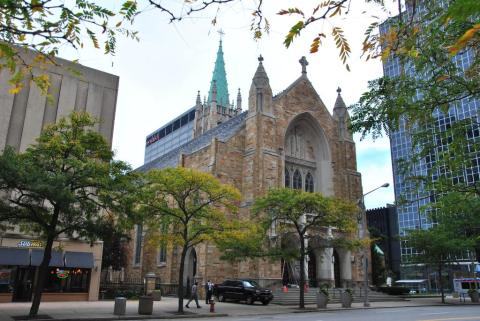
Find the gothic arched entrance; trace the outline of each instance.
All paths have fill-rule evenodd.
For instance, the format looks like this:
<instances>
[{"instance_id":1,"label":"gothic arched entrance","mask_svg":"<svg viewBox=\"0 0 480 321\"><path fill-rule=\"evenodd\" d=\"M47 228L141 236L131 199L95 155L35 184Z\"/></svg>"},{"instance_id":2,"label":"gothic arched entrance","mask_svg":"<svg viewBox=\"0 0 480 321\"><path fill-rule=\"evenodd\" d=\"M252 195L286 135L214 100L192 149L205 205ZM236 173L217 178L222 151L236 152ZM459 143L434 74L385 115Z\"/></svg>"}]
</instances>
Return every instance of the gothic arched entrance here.
<instances>
[{"instance_id":1,"label":"gothic arched entrance","mask_svg":"<svg viewBox=\"0 0 480 321\"><path fill-rule=\"evenodd\" d=\"M197 273L197 257L196 252L194 248L190 248L187 252L186 256L185 261L183 280L183 284L185 285L186 289L187 290L183 293L190 294L190 290L192 285L195 280L195 277Z\"/></svg>"},{"instance_id":2,"label":"gothic arched entrance","mask_svg":"<svg viewBox=\"0 0 480 321\"><path fill-rule=\"evenodd\" d=\"M341 281L340 268L340 261L339 256L336 250L334 248L333 252L334 278L334 284L336 288L338 288L342 287Z\"/></svg>"},{"instance_id":3,"label":"gothic arched entrance","mask_svg":"<svg viewBox=\"0 0 480 321\"><path fill-rule=\"evenodd\" d=\"M308 276L309 286L312 287L317 287L317 274L316 276L317 269L316 260L316 256L313 250L310 248L308 252Z\"/></svg>"}]
</instances>

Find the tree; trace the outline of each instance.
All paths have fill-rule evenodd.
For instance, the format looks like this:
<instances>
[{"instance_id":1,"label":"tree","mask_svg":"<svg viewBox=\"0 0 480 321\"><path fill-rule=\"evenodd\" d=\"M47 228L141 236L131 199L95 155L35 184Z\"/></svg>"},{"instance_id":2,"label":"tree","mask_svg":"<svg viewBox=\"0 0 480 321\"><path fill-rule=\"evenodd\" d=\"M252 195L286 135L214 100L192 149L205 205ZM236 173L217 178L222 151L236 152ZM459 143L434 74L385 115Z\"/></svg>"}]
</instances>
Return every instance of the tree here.
<instances>
[{"instance_id":1,"label":"tree","mask_svg":"<svg viewBox=\"0 0 480 321\"><path fill-rule=\"evenodd\" d=\"M355 247L360 245L359 241L353 239L357 226L356 216L359 210L355 203L331 197L326 197L318 193L313 193L287 188L271 189L264 197L256 199L253 209L258 215L263 215L263 224L268 227L275 226L280 233L293 233L296 238L296 249L291 254L300 261L300 294L299 307L304 309L305 305L304 301L305 269L305 259L308 251L306 242L310 239L318 236L330 227L335 228L339 232L335 241L340 242L345 246ZM327 241L329 237L324 237Z\"/></svg>"},{"instance_id":2,"label":"tree","mask_svg":"<svg viewBox=\"0 0 480 321\"><path fill-rule=\"evenodd\" d=\"M105 54L115 54L117 35L138 39L137 33L123 26L131 23L144 12L148 12L154 9L169 17L171 22L179 22L186 18L194 18L206 11L211 13L211 23L215 25L221 10L239 2L252 13L250 24L254 39L259 39L270 30L270 19L264 12L265 1L233 0L185 0L179 3L156 0L146 0L142 1L126 0L120 1L119 9L115 10L95 0L78 0L67 2L57 0L9 1L0 2L0 43L0 54L4 60L0 65L0 69L8 69L13 75L11 92L15 93L22 89L22 81L27 74L45 94L49 83L48 75L44 74L36 75L32 74L32 67L40 67L46 63L55 63L53 57L57 56L61 47L69 47L74 49L83 48L87 38L95 48L104 50ZM381 18L368 13L369 8L363 12L365 18L372 21L365 33L362 52L367 59L387 56L390 52L403 51L415 52L416 20L421 4L419 0L400 1L366 0L362 2L349 0L326 0L306 9L301 9L296 2L292 2L294 6L286 8L275 8L278 15L295 17L299 19L285 32L284 44L288 48L303 30L318 28L318 33L311 41L310 52L316 53L327 38L331 37L339 51L339 58L349 70L348 59L351 53L350 45L340 25L356 5L373 4L383 11L388 13L391 5L398 5L397 13L401 18L404 7L409 6L409 19L402 19L405 23L389 33L387 37L379 35L377 28L381 22ZM458 52L468 45L477 44L480 27L476 14L480 9L480 4L475 0L455 0L444 15L447 19L464 23L463 32L448 45L452 52ZM23 58L21 52L25 48L33 49L39 55L32 61L28 61Z\"/></svg>"},{"instance_id":3,"label":"tree","mask_svg":"<svg viewBox=\"0 0 480 321\"><path fill-rule=\"evenodd\" d=\"M37 315L45 282L48 276L48 268L54 240L61 235L93 241L101 236L103 232L101 228L105 220L110 220L114 213L103 211L114 202L113 192L119 192L129 185L126 173L131 169L125 163L113 160L113 153L102 136L91 129L95 121L86 113L73 113L68 119L62 118L58 123L45 127L36 142L23 153L18 154L8 146L0 157L0 189L4 195L0 200L0 222L20 226L22 231L36 235L45 241L44 255L40 265L30 313L31 318Z\"/></svg>"},{"instance_id":4,"label":"tree","mask_svg":"<svg viewBox=\"0 0 480 321\"><path fill-rule=\"evenodd\" d=\"M237 225L231 222L236 220L234 215L237 209L237 203L240 198L240 192L232 186L222 184L212 175L181 167L158 170L152 170L146 173L144 179L144 184L139 191L138 206L144 217L144 221L150 229L158 230L161 226L165 232L158 237L160 241L165 241L181 248L180 255L180 262L178 278L178 312L183 313L184 284L183 280L186 255L189 249L204 242L211 241L215 242L218 238L222 239L222 233ZM228 217L227 211L233 217Z\"/></svg>"},{"instance_id":5,"label":"tree","mask_svg":"<svg viewBox=\"0 0 480 321\"><path fill-rule=\"evenodd\" d=\"M436 225L431 228L426 230L422 229L409 231L407 235L404 239L408 244L416 249L420 253L417 255L413 255L409 258L411 263L421 263L433 266L436 270L439 276L440 288L442 299L442 303L445 303L444 284L442 276L443 267L449 263L455 261L455 256L461 251L471 248L471 244L458 239L451 230L443 225Z\"/></svg>"},{"instance_id":6,"label":"tree","mask_svg":"<svg viewBox=\"0 0 480 321\"><path fill-rule=\"evenodd\" d=\"M20 91L25 77L29 76L46 95L50 82L47 74L34 75L31 69L35 67L44 68L44 64L56 64L54 57L58 55L60 48L65 46L77 49L82 48L89 41L97 50L102 45L105 54L115 55L116 45L116 38L118 34L137 39L137 34L122 26L123 22L132 22L137 10L137 1L125 1L118 12L113 11L95 1L89 0L61 1L53 0L8 0L0 2L0 55L2 59L0 63L0 71L7 70L12 74L10 93L16 93ZM32 50L38 55L31 61L26 60L22 52L27 48Z\"/></svg>"}]
</instances>

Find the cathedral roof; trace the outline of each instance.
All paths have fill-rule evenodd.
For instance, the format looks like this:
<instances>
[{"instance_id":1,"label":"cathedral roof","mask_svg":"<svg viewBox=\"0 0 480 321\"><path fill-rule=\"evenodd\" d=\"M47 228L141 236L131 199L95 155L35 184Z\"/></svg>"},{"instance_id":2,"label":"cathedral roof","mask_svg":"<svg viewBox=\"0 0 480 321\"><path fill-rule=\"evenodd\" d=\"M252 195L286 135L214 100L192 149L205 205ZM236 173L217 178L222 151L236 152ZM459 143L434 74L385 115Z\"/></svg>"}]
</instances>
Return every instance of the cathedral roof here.
<instances>
[{"instance_id":1,"label":"cathedral roof","mask_svg":"<svg viewBox=\"0 0 480 321\"><path fill-rule=\"evenodd\" d=\"M169 152L147 163L135 170L144 172L153 169L159 169L178 166L181 154L191 154L209 145L214 137L215 137L221 141L226 141L232 137L245 123L245 120L248 113L246 111L225 122L220 124L201 135Z\"/></svg>"},{"instance_id":2,"label":"cathedral roof","mask_svg":"<svg viewBox=\"0 0 480 321\"><path fill-rule=\"evenodd\" d=\"M222 44L222 40L220 40L219 46L218 50L211 82L210 87L208 98L208 103L211 103L212 101L214 83L216 83L217 91L217 104L225 107L229 106L230 100L229 102L228 85L226 75L224 58L223 53Z\"/></svg>"}]
</instances>

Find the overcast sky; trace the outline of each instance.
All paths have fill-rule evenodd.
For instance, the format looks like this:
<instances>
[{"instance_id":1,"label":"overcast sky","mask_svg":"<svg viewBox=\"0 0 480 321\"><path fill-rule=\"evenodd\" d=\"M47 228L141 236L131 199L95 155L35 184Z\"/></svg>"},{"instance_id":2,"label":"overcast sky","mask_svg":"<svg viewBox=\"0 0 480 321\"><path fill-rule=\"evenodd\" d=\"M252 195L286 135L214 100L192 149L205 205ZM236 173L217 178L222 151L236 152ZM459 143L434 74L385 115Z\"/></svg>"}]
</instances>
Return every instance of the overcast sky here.
<instances>
[{"instance_id":1,"label":"overcast sky","mask_svg":"<svg viewBox=\"0 0 480 321\"><path fill-rule=\"evenodd\" d=\"M343 28L353 50L350 60L351 72L347 71L338 58L338 52L333 41L329 38L320 48L319 53L309 54L310 41L320 32L330 33L332 24L328 22L319 22L295 40L289 50L284 47L283 38L297 19L293 17L277 16L275 12L293 5L291 0L265 1L264 11L271 24L271 31L259 41L254 41L250 29L252 2L246 1L224 6L217 17L217 26L212 26L211 21L216 12L215 7L196 18L186 19L179 23L169 24L167 17L154 10L150 10L137 17L133 28L139 32L140 42L119 38L116 57L103 56L101 51L86 48L79 52L64 50L60 55L68 59L78 58L81 64L120 76L113 145L117 158L128 162L135 168L143 164L146 135L157 129L195 104L196 94L199 89L202 96L207 96L219 41L218 28L224 31L223 45L230 99L235 97L239 87L244 101L247 101L250 84L258 63L257 57L261 54L264 58L264 64L274 94L282 91L301 75L301 67L298 61L305 54L309 63L307 70L310 79L329 111L333 110L337 87L342 87L342 95L347 105L353 104L367 88L367 81L382 75L381 61L366 61L360 58L361 43L364 37L363 33L371 20L369 15L386 16L383 12L367 6L361 1L352 1L351 11L345 20L335 20L337 25ZM367 140L361 141L356 137L358 171L362 174L364 194L388 181L390 187L381 189L368 195L365 200L367 208L379 207L394 201L389 143L387 138L375 141ZM313 5L311 1L303 1L309 9ZM181 3L183 0L169 0L165 2ZM119 1L111 1L112 5L118 5Z\"/></svg>"}]
</instances>

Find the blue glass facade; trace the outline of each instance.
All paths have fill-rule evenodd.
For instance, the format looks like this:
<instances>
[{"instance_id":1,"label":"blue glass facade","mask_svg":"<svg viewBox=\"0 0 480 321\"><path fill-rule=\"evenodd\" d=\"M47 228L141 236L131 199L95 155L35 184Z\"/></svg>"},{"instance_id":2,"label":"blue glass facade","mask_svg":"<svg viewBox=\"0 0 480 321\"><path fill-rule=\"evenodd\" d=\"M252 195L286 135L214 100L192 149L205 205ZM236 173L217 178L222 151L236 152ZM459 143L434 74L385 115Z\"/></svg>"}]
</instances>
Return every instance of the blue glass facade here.
<instances>
[{"instance_id":1,"label":"blue glass facade","mask_svg":"<svg viewBox=\"0 0 480 321\"><path fill-rule=\"evenodd\" d=\"M432 227L432 225L422 207L430 202L434 201L433 197L429 191L415 191L400 172L398 163L402 159L411 159L412 143L410 129L403 122L398 131L390 133L391 156L392 162L395 195L396 201L407 200L406 205L397 206L399 233L402 237L407 230ZM443 131L453 122L464 119L473 118L478 122L480 103L478 99L464 99L459 102L451 105L447 114L435 111L434 115L436 120L432 127L433 131L439 132ZM421 160L414 168L414 175L425 175L435 161L437 153L448 148L447 142L437 139L435 148L431 155ZM480 181L479 177L480 169L480 154L472 156L471 168L466 168L458 177L450 177L454 180L471 183ZM414 74L413 70L401 65L398 58L392 57L383 63L384 74L387 78L399 76L403 68L406 73ZM473 54L468 51L459 54L453 58L460 70L466 70L473 60ZM409 267L402 266L402 278L428 276ZM415 249L411 248L408 244L402 243L401 248L402 263L406 262L406 257L415 253ZM480 136L479 130L476 126L470 130L469 139L476 140ZM380 33L385 33L388 27L387 22L380 27ZM459 255L459 262L467 263L467 257L463 258ZM438 172L432 175L447 175L452 173Z\"/></svg>"}]
</instances>

